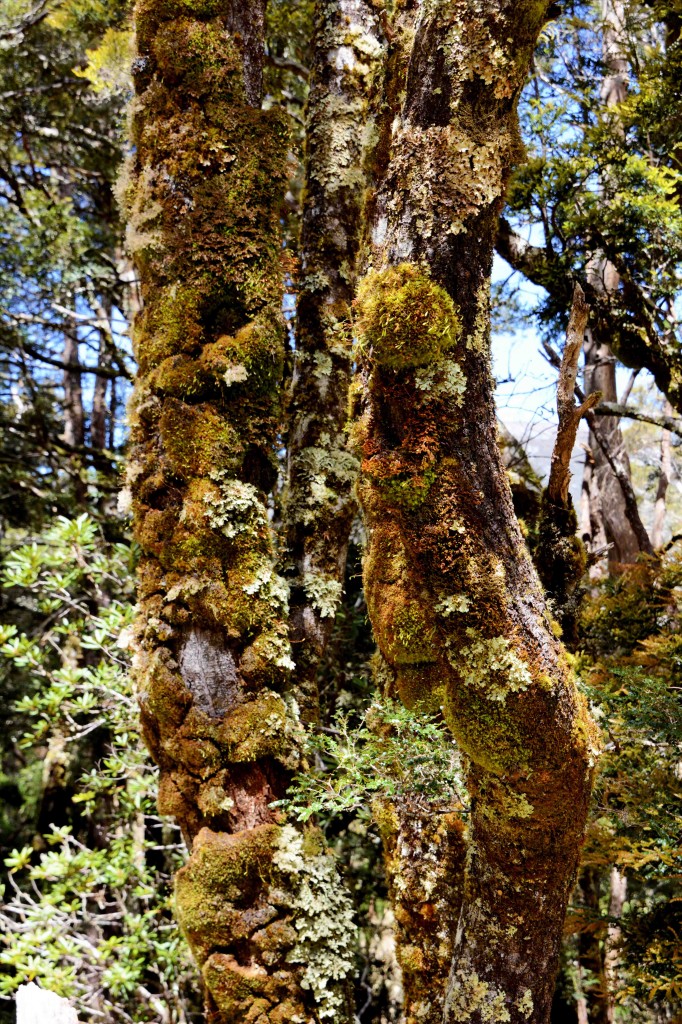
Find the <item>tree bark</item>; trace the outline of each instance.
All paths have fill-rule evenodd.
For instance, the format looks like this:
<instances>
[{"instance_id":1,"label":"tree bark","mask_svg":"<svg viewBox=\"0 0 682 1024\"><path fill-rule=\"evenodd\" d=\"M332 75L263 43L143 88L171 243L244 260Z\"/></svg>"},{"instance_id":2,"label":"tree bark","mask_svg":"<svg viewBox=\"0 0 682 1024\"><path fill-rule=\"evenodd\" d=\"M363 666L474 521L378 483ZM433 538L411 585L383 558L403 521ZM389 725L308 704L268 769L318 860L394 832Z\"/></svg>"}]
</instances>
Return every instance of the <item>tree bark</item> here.
<instances>
[{"instance_id":1,"label":"tree bark","mask_svg":"<svg viewBox=\"0 0 682 1024\"><path fill-rule=\"evenodd\" d=\"M489 277L498 217L511 167L520 154L515 104L544 14L544 6L498 2L483 9L473 0L404 10L393 29L396 40L409 40L402 106L389 112L371 214L368 271L358 290L356 322L362 371L355 403L355 439L363 460L359 492L370 534L364 578L369 611L381 652L395 674L398 693L409 706L439 707L466 757L472 805L462 901L443 1019L447 1022L546 1022L550 1011L562 924L582 841L595 754L595 735L561 648L549 626L544 597L520 534L496 440L489 348Z\"/></svg>"},{"instance_id":2,"label":"tree bark","mask_svg":"<svg viewBox=\"0 0 682 1024\"><path fill-rule=\"evenodd\" d=\"M337 879L334 864L317 829L295 830L272 803L283 796L292 771L303 766L301 719L290 687L294 669L288 635L288 587L277 571L267 501L278 474L277 447L286 332L281 309L280 222L289 132L282 111L261 109L264 1L200 0L181 9L169 0L139 0L136 11L135 99L132 112L133 156L121 188L128 215L128 240L139 274L144 305L133 330L139 369L131 412L132 450L128 468L137 538L142 548L138 590L140 613L135 669L146 739L161 770L159 808L177 819L193 852L176 877L176 914L202 971L209 1020L223 1024L256 1019L263 1024L351 1018L344 980L352 964L353 929L350 904Z\"/></svg>"},{"instance_id":3,"label":"tree bark","mask_svg":"<svg viewBox=\"0 0 682 1024\"><path fill-rule=\"evenodd\" d=\"M301 277L297 308L296 351L289 412L288 473L285 506L285 537L291 582L290 637L296 654L298 697L304 719L314 719L318 713L317 672L341 600L349 533L357 507L352 491L360 463L348 450L346 431L352 343L351 306L357 278L357 258L367 180L366 170L374 135L368 103L371 78L383 54L383 36L376 11L364 0L340 0L317 7L306 133L306 181L301 240Z\"/></svg>"},{"instance_id":4,"label":"tree bark","mask_svg":"<svg viewBox=\"0 0 682 1024\"><path fill-rule=\"evenodd\" d=\"M660 548L663 544L666 514L666 499L668 487L672 476L672 456L671 433L669 429L664 429L661 436L660 453L660 472L654 508L654 518L652 534L652 542L654 549ZM666 417L672 416L672 409L668 401L665 410Z\"/></svg>"}]
</instances>

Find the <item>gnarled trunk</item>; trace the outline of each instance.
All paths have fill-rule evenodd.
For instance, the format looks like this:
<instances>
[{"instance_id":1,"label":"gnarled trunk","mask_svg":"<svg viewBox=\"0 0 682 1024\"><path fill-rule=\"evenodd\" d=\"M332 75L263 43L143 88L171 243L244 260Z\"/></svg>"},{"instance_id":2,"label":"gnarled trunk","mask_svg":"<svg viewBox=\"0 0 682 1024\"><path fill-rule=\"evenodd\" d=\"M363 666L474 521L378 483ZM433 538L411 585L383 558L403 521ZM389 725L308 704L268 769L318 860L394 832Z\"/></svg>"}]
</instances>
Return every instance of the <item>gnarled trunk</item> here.
<instances>
[{"instance_id":1,"label":"gnarled trunk","mask_svg":"<svg viewBox=\"0 0 682 1024\"><path fill-rule=\"evenodd\" d=\"M177 915L203 973L209 1017L215 1022L345 1020L350 1014L343 982L350 967L353 932L349 902L339 886L333 862L316 830L295 831L272 804L285 793L291 772L302 764L302 726L291 686L294 668L288 636L288 586L277 573L267 500L278 473L276 457L285 338L281 292L279 215L285 178L288 127L282 111L261 109L264 0L246 5L228 0L201 0L181 8L167 0L140 0L136 12L138 55L134 64L136 95L131 118L134 153L123 191L129 219L129 242L140 276L144 308L134 324L139 371L131 414L132 451L128 469L137 538L141 546L139 643L135 666L146 738L161 770L159 808L177 818L193 853L176 878Z\"/></svg>"},{"instance_id":2,"label":"gnarled trunk","mask_svg":"<svg viewBox=\"0 0 682 1024\"><path fill-rule=\"evenodd\" d=\"M373 201L369 271L359 287L357 324L363 373L357 389L355 439L363 458L360 496L369 531L365 584L369 610L381 652L396 675L396 690L407 704L441 709L468 762L468 782L472 803L462 901L444 1014L445 1022L547 1022L562 926L582 839L595 753L594 732L560 645L551 628L543 594L519 531L497 444L489 353L489 276L498 215L511 168L520 151L515 106L545 7L501 2L482 8L471 0L452 3L429 3L403 13L394 27L396 45L406 44L408 56L401 111L391 110L381 175Z\"/></svg>"}]
</instances>

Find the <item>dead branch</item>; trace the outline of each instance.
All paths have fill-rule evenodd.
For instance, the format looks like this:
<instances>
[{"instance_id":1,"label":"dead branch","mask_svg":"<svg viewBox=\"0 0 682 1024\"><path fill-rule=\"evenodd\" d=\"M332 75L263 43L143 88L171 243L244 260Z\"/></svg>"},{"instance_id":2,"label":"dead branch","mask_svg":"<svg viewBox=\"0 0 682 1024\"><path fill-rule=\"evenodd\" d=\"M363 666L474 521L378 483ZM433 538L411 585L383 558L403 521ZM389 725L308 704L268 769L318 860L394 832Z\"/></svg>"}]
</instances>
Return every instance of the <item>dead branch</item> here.
<instances>
[{"instance_id":1,"label":"dead branch","mask_svg":"<svg viewBox=\"0 0 682 1024\"><path fill-rule=\"evenodd\" d=\"M561 361L557 391L557 408L559 420L557 435L552 455L548 492L549 499L554 505L565 508L568 504L570 476L570 462L580 421L600 400L602 393L596 392L583 399L578 407L575 403L576 381L579 359L589 310L582 287L577 282L574 288L572 305L563 357Z\"/></svg>"}]
</instances>

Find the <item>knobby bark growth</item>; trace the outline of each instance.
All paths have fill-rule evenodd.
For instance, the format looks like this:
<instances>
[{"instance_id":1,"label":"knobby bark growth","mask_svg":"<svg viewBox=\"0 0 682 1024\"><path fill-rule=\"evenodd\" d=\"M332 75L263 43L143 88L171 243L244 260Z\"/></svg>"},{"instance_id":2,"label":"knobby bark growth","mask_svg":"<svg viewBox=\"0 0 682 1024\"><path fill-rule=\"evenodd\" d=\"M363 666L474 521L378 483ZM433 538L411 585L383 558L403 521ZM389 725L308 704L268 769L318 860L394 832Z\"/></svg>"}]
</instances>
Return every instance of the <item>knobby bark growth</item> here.
<instances>
[{"instance_id":1,"label":"knobby bark growth","mask_svg":"<svg viewBox=\"0 0 682 1024\"><path fill-rule=\"evenodd\" d=\"M139 371L131 414L132 451L128 470L137 538L141 546L139 642L136 667L145 736L161 771L159 806L176 817L193 852L176 879L176 914L203 973L208 1016L216 1022L345 1020L350 1013L344 985L354 935L349 902L337 879L334 864L317 829L295 830L271 804L284 795L292 771L302 766L302 729L288 629L288 587L277 571L267 497L278 477L277 448L285 344L280 257L280 211L285 181L288 132L283 112L261 109L264 1L248 5L224 0L198 0L181 8L167 0L140 0L136 9L138 55L134 64L136 96L132 112L133 164L122 187L129 220L129 242L140 276L144 307L134 326Z\"/></svg>"}]
</instances>

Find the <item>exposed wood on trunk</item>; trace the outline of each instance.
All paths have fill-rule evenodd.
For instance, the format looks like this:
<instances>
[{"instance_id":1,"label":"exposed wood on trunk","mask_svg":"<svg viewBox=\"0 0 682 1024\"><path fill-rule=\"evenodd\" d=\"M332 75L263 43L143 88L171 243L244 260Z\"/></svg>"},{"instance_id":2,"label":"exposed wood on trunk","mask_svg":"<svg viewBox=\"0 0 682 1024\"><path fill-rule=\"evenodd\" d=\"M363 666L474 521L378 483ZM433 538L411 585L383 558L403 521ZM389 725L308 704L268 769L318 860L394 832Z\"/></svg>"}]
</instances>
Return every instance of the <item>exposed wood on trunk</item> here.
<instances>
[{"instance_id":1,"label":"exposed wood on trunk","mask_svg":"<svg viewBox=\"0 0 682 1024\"><path fill-rule=\"evenodd\" d=\"M558 432L552 454L548 493L549 499L557 506L568 508L570 476L570 463L580 421L587 411L594 406L601 397L598 392L590 394L579 407L575 406L575 388L579 361L589 310L581 286L576 283L557 389Z\"/></svg>"},{"instance_id":2,"label":"exposed wood on trunk","mask_svg":"<svg viewBox=\"0 0 682 1024\"><path fill-rule=\"evenodd\" d=\"M577 519L569 491L570 477L570 463L580 421L599 400L599 392L587 396L578 407L575 403L575 395L578 367L589 310L581 287L576 282L564 349L559 371L557 390L558 430L552 455L549 482L543 495L538 527L538 540L535 559L541 581L553 604L553 609L561 627L564 642L572 648L577 641L577 615L579 600L579 584L586 568L587 560L583 543L576 537Z\"/></svg>"},{"instance_id":3,"label":"exposed wood on trunk","mask_svg":"<svg viewBox=\"0 0 682 1024\"><path fill-rule=\"evenodd\" d=\"M594 409L587 409L584 414L590 428L590 438L602 454L620 488L625 516L641 550L647 553L652 553L651 543L640 516L636 497L630 475L629 461L623 447L619 458L611 448L608 436L603 431L601 422L597 422ZM593 449L588 445L582 491L582 534L584 541L590 542L594 557L609 549L613 543L607 541L604 516L600 513L602 493L596 486L591 488L591 477L595 472L595 458ZM562 362L549 344L542 343L550 362L559 369ZM585 401L585 393L576 383L575 394L581 403ZM624 455L626 462L621 461Z\"/></svg>"}]
</instances>

